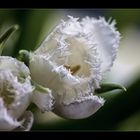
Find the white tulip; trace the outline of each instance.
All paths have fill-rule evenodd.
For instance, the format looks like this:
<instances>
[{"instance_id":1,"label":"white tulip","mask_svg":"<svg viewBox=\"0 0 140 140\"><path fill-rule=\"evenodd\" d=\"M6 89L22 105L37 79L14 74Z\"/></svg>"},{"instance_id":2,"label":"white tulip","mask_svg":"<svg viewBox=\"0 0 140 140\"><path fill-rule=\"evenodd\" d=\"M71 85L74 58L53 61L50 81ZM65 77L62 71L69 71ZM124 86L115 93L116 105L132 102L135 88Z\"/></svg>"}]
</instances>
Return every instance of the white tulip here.
<instances>
[{"instance_id":1,"label":"white tulip","mask_svg":"<svg viewBox=\"0 0 140 140\"><path fill-rule=\"evenodd\" d=\"M46 87L51 89L53 95L55 99L54 112L59 115L66 118L77 119L84 118L88 117L96 112L104 103L104 99L95 95L95 89L100 88L100 83L102 79L105 72L110 69L115 59L120 40L120 36L119 32L115 28L115 22L113 21L112 23L106 22L104 18L97 19L88 17L83 19L79 22L77 18L69 17L68 21L62 21L46 38L38 49L34 52L30 53L30 57L29 66L33 80Z\"/></svg>"},{"instance_id":2,"label":"white tulip","mask_svg":"<svg viewBox=\"0 0 140 140\"><path fill-rule=\"evenodd\" d=\"M6 56L0 56L0 130L12 130L18 127L21 127L25 123L30 120L30 123L28 124L28 128L25 128L26 130L32 126L33 118L32 114L25 116L24 120L22 120L18 121L18 120L24 113L26 109L30 103L33 87L30 82L29 70L24 64L24 63L17 60L13 58ZM26 113L29 114L29 113L30 112Z\"/></svg>"},{"instance_id":3,"label":"white tulip","mask_svg":"<svg viewBox=\"0 0 140 140\"><path fill-rule=\"evenodd\" d=\"M50 91L46 92L43 97L42 95L42 91L32 86L30 80L31 80L30 76L30 72L28 68L24 63L17 60L11 57L5 56L0 56L0 130L26 130L24 131L30 130L33 123L33 115L30 111L26 111L27 107L29 106L31 102L34 102L40 109L44 108L48 110L52 107L47 105L45 106L41 106L41 101L41 100L46 101L46 104L51 102L52 100ZM40 103L38 103L36 98L39 98L40 102Z\"/></svg>"}]
</instances>

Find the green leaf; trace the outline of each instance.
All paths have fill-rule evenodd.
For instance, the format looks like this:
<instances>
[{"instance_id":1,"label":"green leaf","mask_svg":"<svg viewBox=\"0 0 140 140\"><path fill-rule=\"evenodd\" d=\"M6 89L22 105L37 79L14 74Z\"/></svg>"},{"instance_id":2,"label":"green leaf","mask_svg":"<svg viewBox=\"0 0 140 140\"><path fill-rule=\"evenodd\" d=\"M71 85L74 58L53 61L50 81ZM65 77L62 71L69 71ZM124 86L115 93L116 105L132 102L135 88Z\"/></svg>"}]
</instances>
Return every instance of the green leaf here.
<instances>
[{"instance_id":1,"label":"green leaf","mask_svg":"<svg viewBox=\"0 0 140 140\"><path fill-rule=\"evenodd\" d=\"M125 92L126 92L126 88L122 85L115 83L103 83L101 84L99 89L96 89L96 93L99 94L101 94L105 92L108 92L119 89L124 91Z\"/></svg>"},{"instance_id":2,"label":"green leaf","mask_svg":"<svg viewBox=\"0 0 140 140\"><path fill-rule=\"evenodd\" d=\"M14 25L12 26L8 29L6 29L8 30L4 32L6 33L3 33L0 37L0 54L1 56L4 46L5 42L6 42L13 32L17 30L19 27L18 25Z\"/></svg>"}]
</instances>

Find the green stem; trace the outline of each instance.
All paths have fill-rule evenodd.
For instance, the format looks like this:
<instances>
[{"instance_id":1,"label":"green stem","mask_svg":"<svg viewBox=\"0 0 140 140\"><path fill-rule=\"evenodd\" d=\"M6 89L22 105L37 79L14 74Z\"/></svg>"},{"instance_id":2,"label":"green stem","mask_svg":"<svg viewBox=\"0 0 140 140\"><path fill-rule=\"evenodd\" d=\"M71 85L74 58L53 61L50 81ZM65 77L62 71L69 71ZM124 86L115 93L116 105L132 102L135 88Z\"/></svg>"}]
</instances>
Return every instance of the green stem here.
<instances>
[{"instance_id":1,"label":"green stem","mask_svg":"<svg viewBox=\"0 0 140 140\"><path fill-rule=\"evenodd\" d=\"M18 29L20 27L18 25L15 25L11 26L6 32L5 30L5 34L4 32L0 37L0 54L1 56L4 46L5 43L12 33Z\"/></svg>"}]
</instances>

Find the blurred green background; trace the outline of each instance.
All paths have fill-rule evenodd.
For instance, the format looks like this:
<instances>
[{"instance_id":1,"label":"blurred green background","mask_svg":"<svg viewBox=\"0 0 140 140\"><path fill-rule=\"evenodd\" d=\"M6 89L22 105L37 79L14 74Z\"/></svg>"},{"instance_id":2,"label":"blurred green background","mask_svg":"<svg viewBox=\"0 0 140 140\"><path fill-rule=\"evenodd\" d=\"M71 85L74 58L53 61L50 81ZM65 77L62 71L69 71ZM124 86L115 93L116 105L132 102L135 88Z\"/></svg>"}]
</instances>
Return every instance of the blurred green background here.
<instances>
[{"instance_id":1,"label":"blurred green background","mask_svg":"<svg viewBox=\"0 0 140 140\"><path fill-rule=\"evenodd\" d=\"M49 32L59 23L61 19L65 19L67 15L81 18L85 16L96 17L103 16L107 19L111 18L116 20L117 24L117 28L121 34L122 38L121 43L119 49L118 56L111 71L106 75L105 81L110 82L117 82L122 84L127 87L127 92L123 93L118 90L110 93L106 93L102 95L106 100L105 105L96 113L90 117L85 119L77 120L67 120L59 117L50 112L42 114L40 111L32 106L30 107L34 113L35 121L31 131L40 130L85 130L94 130L92 131L101 130L112 130L117 131L121 130L125 131L132 130L140 130L140 9L21 9L0 9L0 34L3 33L6 28L14 24L18 24L20 27L18 31L12 35L6 43L6 47L4 48L3 55L7 55L15 57L18 57L18 53L20 49L35 50L33 49L37 48Z\"/></svg>"}]
</instances>

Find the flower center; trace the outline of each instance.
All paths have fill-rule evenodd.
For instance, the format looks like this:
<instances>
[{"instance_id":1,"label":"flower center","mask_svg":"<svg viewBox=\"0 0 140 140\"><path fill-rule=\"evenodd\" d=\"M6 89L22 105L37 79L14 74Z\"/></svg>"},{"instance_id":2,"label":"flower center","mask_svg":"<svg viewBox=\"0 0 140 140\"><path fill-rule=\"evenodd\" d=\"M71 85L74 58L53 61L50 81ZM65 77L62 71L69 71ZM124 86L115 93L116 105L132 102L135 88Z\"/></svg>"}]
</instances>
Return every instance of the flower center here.
<instances>
[{"instance_id":1,"label":"flower center","mask_svg":"<svg viewBox=\"0 0 140 140\"><path fill-rule=\"evenodd\" d=\"M80 70L81 65L80 67L80 65L75 65L77 66L72 67L69 65L64 65L65 68L69 71L71 71L69 72L73 75L79 70Z\"/></svg>"},{"instance_id":2,"label":"flower center","mask_svg":"<svg viewBox=\"0 0 140 140\"><path fill-rule=\"evenodd\" d=\"M7 89L5 84L3 84L3 85L0 89L0 93L1 91L0 96L3 100L6 107L7 107L11 104L12 104L15 98L15 97L14 93L10 92L10 90L5 90Z\"/></svg>"},{"instance_id":3,"label":"flower center","mask_svg":"<svg viewBox=\"0 0 140 140\"><path fill-rule=\"evenodd\" d=\"M66 57L65 58L63 63L74 67L70 67L70 69L72 72L72 74L77 74L77 76L82 77L80 76L88 77L90 74L90 68L91 68L90 64L86 63L86 61L90 61L89 58L89 50L88 50L86 45L84 41L79 39L75 39L75 38L70 37L65 40L68 44L69 44L67 48L70 53L71 54Z\"/></svg>"}]
</instances>

